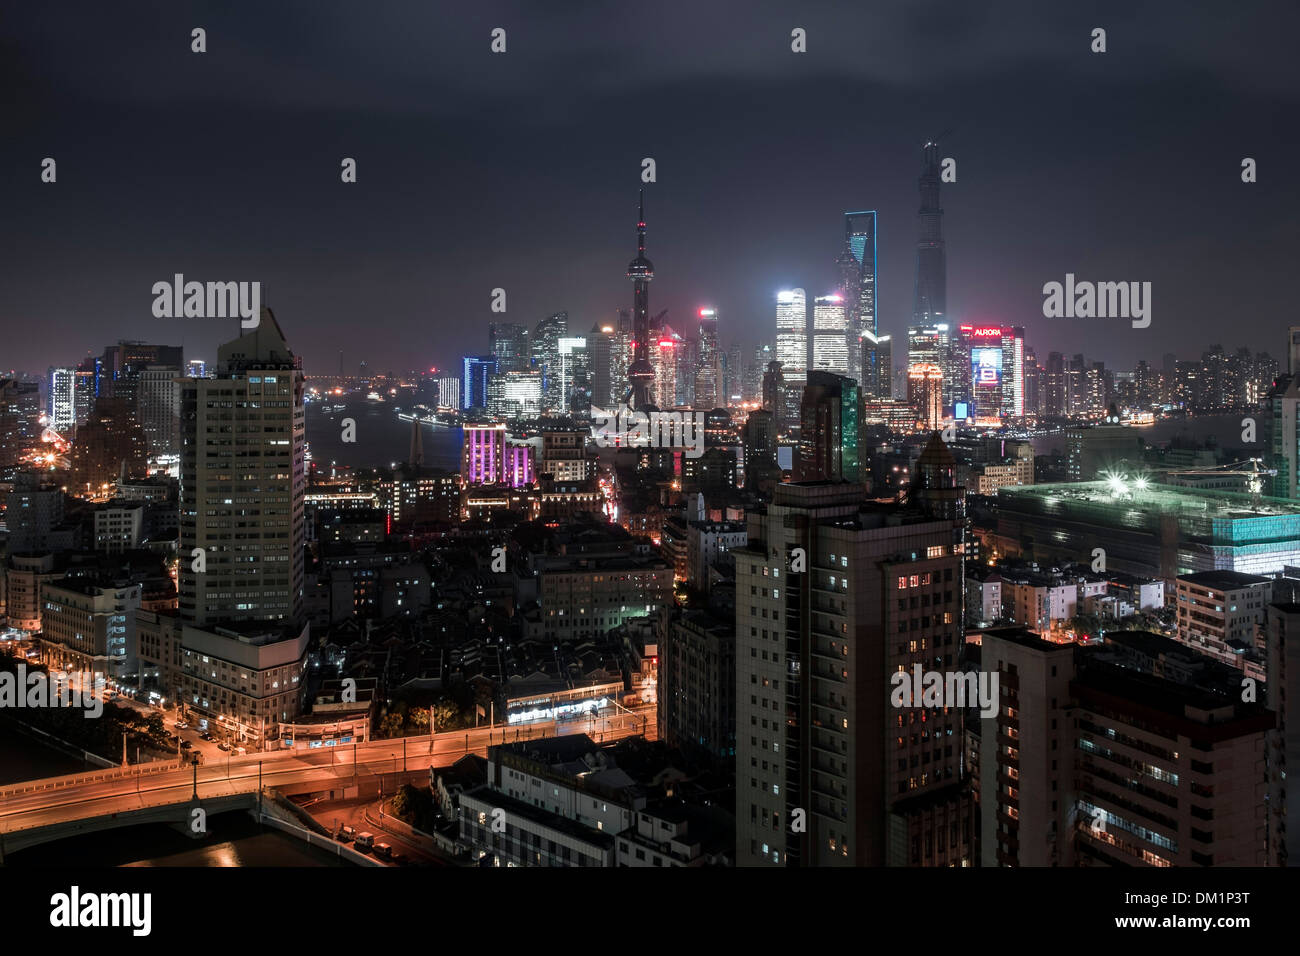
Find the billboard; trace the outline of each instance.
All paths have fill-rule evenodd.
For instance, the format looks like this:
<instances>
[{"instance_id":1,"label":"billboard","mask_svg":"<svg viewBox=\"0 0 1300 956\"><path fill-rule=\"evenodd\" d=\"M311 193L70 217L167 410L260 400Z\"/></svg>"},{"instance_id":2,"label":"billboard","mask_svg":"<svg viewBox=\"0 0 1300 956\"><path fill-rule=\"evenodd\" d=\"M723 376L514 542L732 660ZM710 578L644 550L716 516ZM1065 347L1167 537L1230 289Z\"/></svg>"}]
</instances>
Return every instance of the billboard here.
<instances>
[{"instance_id":1,"label":"billboard","mask_svg":"<svg viewBox=\"0 0 1300 956\"><path fill-rule=\"evenodd\" d=\"M972 385L977 387L1001 386L1003 352L1001 347L979 347L971 349Z\"/></svg>"}]
</instances>

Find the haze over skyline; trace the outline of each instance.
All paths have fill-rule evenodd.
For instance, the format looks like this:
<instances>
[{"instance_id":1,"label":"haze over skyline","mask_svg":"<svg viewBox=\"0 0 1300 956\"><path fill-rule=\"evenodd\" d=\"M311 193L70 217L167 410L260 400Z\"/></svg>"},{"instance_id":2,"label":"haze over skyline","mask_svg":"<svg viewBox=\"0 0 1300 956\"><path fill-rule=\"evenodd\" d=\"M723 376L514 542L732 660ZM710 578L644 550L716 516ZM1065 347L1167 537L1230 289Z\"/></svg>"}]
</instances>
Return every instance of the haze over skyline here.
<instances>
[{"instance_id":1,"label":"haze over skyline","mask_svg":"<svg viewBox=\"0 0 1300 956\"><path fill-rule=\"evenodd\" d=\"M1111 4L1085 14L1016 3L893 5L882 11L761 4L710 10L672 3L643 19L626 10L443 12L380 6L362 22L342 3L252 12L203 4L156 11L139 4L18 9L0 29L8 147L0 158L0 202L6 210L0 319L12 334L0 365L39 373L125 337L185 346L186 356L214 360L234 321L153 318L151 285L179 273L196 280L260 281L307 373L333 374L344 348L348 371L449 367L462 355L485 352L490 320L529 323L564 309L576 334L632 305L625 264L633 253L641 158L656 159L657 182L646 185L648 252L656 267L652 302L682 328L700 305L716 305L724 344L772 338L777 289L833 290L845 210L878 209L880 331L901 337L911 317L921 143L948 128L940 152L957 160L958 181L943 186L949 321L1022 325L1041 363L1048 351L1077 352L1122 368L1172 352L1189 359L1214 343L1281 354L1291 304L1282 283L1295 248L1296 192L1285 164L1295 140L1287 44L1300 18L1294 8L1188 12L1177 19ZM1044 319L1042 286L1069 273L1086 280L1152 282L1152 327L1137 331L1122 320ZM1093 26L1108 29L1108 52L1088 51ZM357 184L339 182L341 158L358 160ZM808 30L808 54L790 52L791 28ZM193 26L208 30L208 53L189 51ZM39 181L44 156L58 160L58 183ZM490 53L490 30L507 29L508 52ZM508 313L490 312L491 289L507 289ZM1259 182L1241 182L1242 157L1259 162Z\"/></svg>"}]
</instances>

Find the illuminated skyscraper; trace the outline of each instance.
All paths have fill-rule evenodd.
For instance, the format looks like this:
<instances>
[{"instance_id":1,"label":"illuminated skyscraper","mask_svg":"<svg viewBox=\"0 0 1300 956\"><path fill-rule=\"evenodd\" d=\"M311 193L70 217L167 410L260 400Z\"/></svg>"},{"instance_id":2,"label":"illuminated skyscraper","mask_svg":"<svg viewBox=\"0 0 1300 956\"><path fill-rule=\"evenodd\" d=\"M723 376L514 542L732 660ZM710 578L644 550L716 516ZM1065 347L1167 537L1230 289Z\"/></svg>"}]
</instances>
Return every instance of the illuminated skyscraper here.
<instances>
[{"instance_id":1,"label":"illuminated skyscraper","mask_svg":"<svg viewBox=\"0 0 1300 956\"><path fill-rule=\"evenodd\" d=\"M59 432L70 433L77 423L75 397L77 371L72 368L49 368L48 410L50 426Z\"/></svg>"},{"instance_id":2,"label":"illuminated skyscraper","mask_svg":"<svg viewBox=\"0 0 1300 956\"><path fill-rule=\"evenodd\" d=\"M562 337L558 344L559 412L566 414L588 414L591 404L591 354L588 347L588 340L583 337Z\"/></svg>"},{"instance_id":3,"label":"illuminated skyscraper","mask_svg":"<svg viewBox=\"0 0 1300 956\"><path fill-rule=\"evenodd\" d=\"M912 322L919 325L940 321L946 313L946 255L942 231L942 209L940 205L940 161L937 143L930 141L923 148L923 171L919 179L920 199L920 225L917 252Z\"/></svg>"},{"instance_id":4,"label":"illuminated skyscraper","mask_svg":"<svg viewBox=\"0 0 1300 956\"><path fill-rule=\"evenodd\" d=\"M857 277L852 289L844 277L846 263L838 260L845 294L855 297L846 301L847 319L855 343L865 331L879 336L878 319L876 305L877 298L876 285L878 270L877 235L877 214L874 210L845 213L845 228L847 249L857 266ZM856 362L848 367L857 367Z\"/></svg>"},{"instance_id":5,"label":"illuminated skyscraper","mask_svg":"<svg viewBox=\"0 0 1300 956\"><path fill-rule=\"evenodd\" d=\"M726 396L723 390L722 359L718 345L718 319L716 309L707 307L699 309L699 340L695 384L694 407L708 409L726 405Z\"/></svg>"},{"instance_id":6,"label":"illuminated skyscraper","mask_svg":"<svg viewBox=\"0 0 1300 956\"><path fill-rule=\"evenodd\" d=\"M1003 417L1020 417L1024 415L1024 329L1019 327L981 326L961 326L953 350L969 355L969 397L972 415L977 418L992 419Z\"/></svg>"},{"instance_id":7,"label":"illuminated skyscraper","mask_svg":"<svg viewBox=\"0 0 1300 956\"><path fill-rule=\"evenodd\" d=\"M542 387L542 403L544 411L561 411L564 405L561 395L562 364L560 356L560 341L568 336L568 312L558 312L545 318L538 323L533 334L531 345L534 367L541 373Z\"/></svg>"},{"instance_id":8,"label":"illuminated skyscraper","mask_svg":"<svg viewBox=\"0 0 1300 956\"><path fill-rule=\"evenodd\" d=\"M938 365L930 363L919 363L910 366L908 370L908 402L916 411L921 428L925 430L938 430L942 423L942 371Z\"/></svg>"},{"instance_id":9,"label":"illuminated skyscraper","mask_svg":"<svg viewBox=\"0 0 1300 956\"><path fill-rule=\"evenodd\" d=\"M808 342L807 313L805 291L801 288L778 291L777 298L776 325L777 329L775 359L782 363L782 372L786 383L801 386L807 382L808 362Z\"/></svg>"},{"instance_id":10,"label":"illuminated skyscraper","mask_svg":"<svg viewBox=\"0 0 1300 956\"><path fill-rule=\"evenodd\" d=\"M494 484L505 480L505 468L506 426L502 424L487 425L466 425L463 429L461 475L464 485Z\"/></svg>"},{"instance_id":11,"label":"illuminated skyscraper","mask_svg":"<svg viewBox=\"0 0 1300 956\"><path fill-rule=\"evenodd\" d=\"M640 192L638 230L638 254L629 265L627 274L634 284L633 333L633 361L627 373L631 390L629 402L635 410L643 410L654 406L655 371L651 365L649 355L651 334L648 295L649 284L653 277L653 265L645 254L645 243L646 226L644 214L644 190Z\"/></svg>"},{"instance_id":12,"label":"illuminated skyscraper","mask_svg":"<svg viewBox=\"0 0 1300 956\"><path fill-rule=\"evenodd\" d=\"M848 330L849 324L846 315L847 304L840 293L814 298L813 329L813 351L812 368L840 375L848 374L849 369Z\"/></svg>"},{"instance_id":13,"label":"illuminated skyscraper","mask_svg":"<svg viewBox=\"0 0 1300 956\"><path fill-rule=\"evenodd\" d=\"M653 377L652 381L651 404L658 408L671 408L677 404L678 354L682 344L680 336L669 326L665 324L651 335L648 351L648 358Z\"/></svg>"},{"instance_id":14,"label":"illuminated skyscraper","mask_svg":"<svg viewBox=\"0 0 1300 956\"><path fill-rule=\"evenodd\" d=\"M463 387L462 408L466 411L486 409L488 402L488 379L498 371L495 356L468 356L463 359L462 389Z\"/></svg>"}]
</instances>

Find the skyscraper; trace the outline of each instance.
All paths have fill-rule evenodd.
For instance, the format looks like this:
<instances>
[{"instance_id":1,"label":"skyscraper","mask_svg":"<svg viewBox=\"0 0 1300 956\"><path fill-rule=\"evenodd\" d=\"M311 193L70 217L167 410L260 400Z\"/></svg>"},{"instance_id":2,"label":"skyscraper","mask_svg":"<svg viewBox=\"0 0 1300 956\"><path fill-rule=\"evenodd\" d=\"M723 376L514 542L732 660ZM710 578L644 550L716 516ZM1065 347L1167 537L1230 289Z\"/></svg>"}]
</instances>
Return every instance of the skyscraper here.
<instances>
[{"instance_id":1,"label":"skyscraper","mask_svg":"<svg viewBox=\"0 0 1300 956\"><path fill-rule=\"evenodd\" d=\"M856 310L850 302L848 308L851 324L856 323L856 332L869 331L874 334L879 334L876 306L876 280L878 273L877 230L877 212L873 210L845 213L846 242L848 250L858 266Z\"/></svg>"},{"instance_id":2,"label":"skyscraper","mask_svg":"<svg viewBox=\"0 0 1300 956\"><path fill-rule=\"evenodd\" d=\"M462 359L463 374L461 378L463 393L461 405L466 412L485 409L488 404L488 382L490 377L498 372L497 361L494 356L467 356Z\"/></svg>"},{"instance_id":3,"label":"skyscraper","mask_svg":"<svg viewBox=\"0 0 1300 956\"><path fill-rule=\"evenodd\" d=\"M526 370L530 367L531 355L529 329L525 324L501 322L492 322L489 326L489 342L491 355L496 358L498 371Z\"/></svg>"},{"instance_id":4,"label":"skyscraper","mask_svg":"<svg viewBox=\"0 0 1300 956\"><path fill-rule=\"evenodd\" d=\"M591 357L587 338L566 336L558 340L558 401L557 410L564 414L588 414L591 406Z\"/></svg>"},{"instance_id":5,"label":"skyscraper","mask_svg":"<svg viewBox=\"0 0 1300 956\"><path fill-rule=\"evenodd\" d=\"M603 409L609 408L617 402L614 396L614 371L615 327L611 324L595 323L587 336L588 347L590 358L590 399L593 406Z\"/></svg>"},{"instance_id":6,"label":"skyscraper","mask_svg":"<svg viewBox=\"0 0 1300 956\"><path fill-rule=\"evenodd\" d=\"M658 408L671 408L677 404L678 357L682 344L681 338L669 325L665 324L652 332L647 352L650 367L653 373L651 399L651 404Z\"/></svg>"},{"instance_id":7,"label":"skyscraper","mask_svg":"<svg viewBox=\"0 0 1300 956\"><path fill-rule=\"evenodd\" d=\"M942 237L942 209L940 205L940 161L937 142L926 142L923 148L923 169L919 180L920 202L913 313L912 322L919 325L941 321L946 312L946 257L944 241Z\"/></svg>"},{"instance_id":8,"label":"skyscraper","mask_svg":"<svg viewBox=\"0 0 1300 956\"><path fill-rule=\"evenodd\" d=\"M802 288L778 291L776 314L776 360L781 362L783 375L787 384L801 388L806 383L808 366L808 343L807 312L805 292Z\"/></svg>"},{"instance_id":9,"label":"skyscraper","mask_svg":"<svg viewBox=\"0 0 1300 956\"><path fill-rule=\"evenodd\" d=\"M136 416L146 436L149 455L154 456L175 454L179 451L180 379L182 371L179 367L151 366L137 373L136 398Z\"/></svg>"},{"instance_id":10,"label":"skyscraper","mask_svg":"<svg viewBox=\"0 0 1300 956\"><path fill-rule=\"evenodd\" d=\"M638 254L629 265L627 275L634 283L633 334L633 361L628 370L628 377L631 389L629 403L633 409L644 410L655 405L654 390L655 372L650 363L649 354L651 332L648 299L649 284L653 277L653 265L645 254L645 243L646 226L644 214L644 193L642 189L639 200L638 239Z\"/></svg>"},{"instance_id":11,"label":"skyscraper","mask_svg":"<svg viewBox=\"0 0 1300 956\"><path fill-rule=\"evenodd\" d=\"M846 314L848 305L839 293L814 298L812 368L842 375L849 373L849 361L848 338L849 324Z\"/></svg>"},{"instance_id":12,"label":"skyscraper","mask_svg":"<svg viewBox=\"0 0 1300 956\"><path fill-rule=\"evenodd\" d=\"M916 410L920 426L926 430L937 430L942 422L942 371L939 366L931 363L917 363L908 367L908 403Z\"/></svg>"},{"instance_id":13,"label":"skyscraper","mask_svg":"<svg viewBox=\"0 0 1300 956\"><path fill-rule=\"evenodd\" d=\"M263 307L260 325L220 347L215 377L182 379L182 441L180 496L180 613L185 623L202 627L216 624L260 622L293 627L301 621L304 584L305 423L303 373L271 311ZM201 548L202 562L194 561L195 550Z\"/></svg>"},{"instance_id":14,"label":"skyscraper","mask_svg":"<svg viewBox=\"0 0 1300 956\"><path fill-rule=\"evenodd\" d=\"M858 437L859 392L857 384L853 379L820 370L812 370L804 389L801 410L799 480L845 481L856 484L862 481Z\"/></svg>"},{"instance_id":15,"label":"skyscraper","mask_svg":"<svg viewBox=\"0 0 1300 956\"><path fill-rule=\"evenodd\" d=\"M48 403L49 425L59 432L70 433L77 423L75 401L76 369L66 367L56 368L50 367L49 372Z\"/></svg>"},{"instance_id":16,"label":"skyscraper","mask_svg":"<svg viewBox=\"0 0 1300 956\"><path fill-rule=\"evenodd\" d=\"M542 382L542 402L544 411L562 411L564 404L561 396L563 374L560 341L568 336L568 313L561 311L542 319L535 328L531 345L534 365L541 374ZM498 367L497 372L503 371Z\"/></svg>"},{"instance_id":17,"label":"skyscraper","mask_svg":"<svg viewBox=\"0 0 1300 956\"><path fill-rule=\"evenodd\" d=\"M723 389L723 358L718 345L718 318L716 308L705 307L699 310L699 327L697 365L695 376L694 407L709 409L726 405L727 397Z\"/></svg>"},{"instance_id":18,"label":"skyscraper","mask_svg":"<svg viewBox=\"0 0 1300 956\"><path fill-rule=\"evenodd\" d=\"M871 399L888 399L892 397L893 387L893 356L892 337L888 335L876 336L869 332L864 332L860 342L860 358L861 390L864 397Z\"/></svg>"},{"instance_id":19,"label":"skyscraper","mask_svg":"<svg viewBox=\"0 0 1300 956\"><path fill-rule=\"evenodd\" d=\"M761 393L761 400L763 409L771 412L778 432L785 427L783 398L785 387L782 365L779 361L773 360L768 362L762 378Z\"/></svg>"}]
</instances>

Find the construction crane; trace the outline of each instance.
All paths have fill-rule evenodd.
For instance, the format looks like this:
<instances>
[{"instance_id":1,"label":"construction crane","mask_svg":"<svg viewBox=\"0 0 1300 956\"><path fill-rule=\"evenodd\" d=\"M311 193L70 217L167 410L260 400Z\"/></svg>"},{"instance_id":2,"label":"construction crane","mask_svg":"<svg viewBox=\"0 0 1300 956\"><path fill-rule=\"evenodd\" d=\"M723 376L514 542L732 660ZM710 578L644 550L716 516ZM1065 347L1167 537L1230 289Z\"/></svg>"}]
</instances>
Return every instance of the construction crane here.
<instances>
[{"instance_id":1,"label":"construction crane","mask_svg":"<svg viewBox=\"0 0 1300 956\"><path fill-rule=\"evenodd\" d=\"M1259 510L1265 478L1278 475L1277 468L1266 468L1263 461L1259 456L1218 465L1200 468L1182 469L1180 473L1201 474L1209 474L1236 471L1246 471L1245 465L1249 468L1246 487L1251 497L1252 510Z\"/></svg>"}]
</instances>

